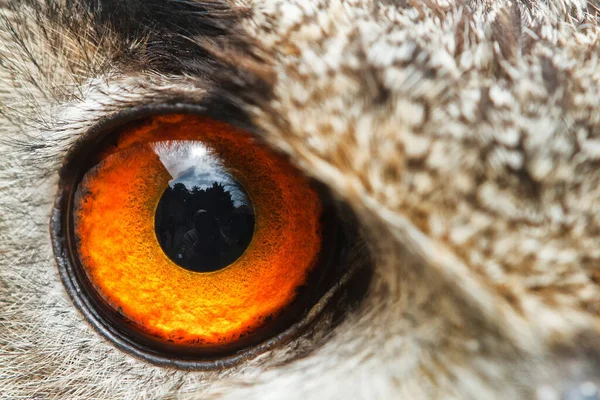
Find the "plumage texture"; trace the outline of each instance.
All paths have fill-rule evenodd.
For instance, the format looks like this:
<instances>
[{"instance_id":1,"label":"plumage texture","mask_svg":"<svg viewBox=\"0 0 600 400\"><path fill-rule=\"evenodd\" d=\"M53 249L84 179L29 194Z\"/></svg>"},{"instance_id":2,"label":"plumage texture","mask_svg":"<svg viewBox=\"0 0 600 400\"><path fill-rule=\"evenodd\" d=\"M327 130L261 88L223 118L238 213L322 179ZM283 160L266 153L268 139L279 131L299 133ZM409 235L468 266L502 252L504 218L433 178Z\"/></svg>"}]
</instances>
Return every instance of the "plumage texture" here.
<instances>
[{"instance_id":1,"label":"plumage texture","mask_svg":"<svg viewBox=\"0 0 600 400\"><path fill-rule=\"evenodd\" d=\"M578 390L583 382L600 383L598 364L600 293L600 85L598 4L591 1L326 0L208 1L123 2L118 12L107 14L108 1L64 2L4 1L0 23L0 391L4 398L122 399L127 398L383 398L528 398L553 399ZM269 145L285 152L299 169L321 181L354 210L365 233L365 245L374 257L369 291L356 309L349 310L340 324L333 324L334 312L326 313L311 330L283 348L277 348L233 368L207 372L181 371L152 366L119 351L91 329L73 307L60 282L50 246L48 226L60 165L72 146L98 120L136 105L176 100L195 103L218 97L241 107ZM360 246L348 259L348 267L366 260Z\"/></svg>"}]
</instances>

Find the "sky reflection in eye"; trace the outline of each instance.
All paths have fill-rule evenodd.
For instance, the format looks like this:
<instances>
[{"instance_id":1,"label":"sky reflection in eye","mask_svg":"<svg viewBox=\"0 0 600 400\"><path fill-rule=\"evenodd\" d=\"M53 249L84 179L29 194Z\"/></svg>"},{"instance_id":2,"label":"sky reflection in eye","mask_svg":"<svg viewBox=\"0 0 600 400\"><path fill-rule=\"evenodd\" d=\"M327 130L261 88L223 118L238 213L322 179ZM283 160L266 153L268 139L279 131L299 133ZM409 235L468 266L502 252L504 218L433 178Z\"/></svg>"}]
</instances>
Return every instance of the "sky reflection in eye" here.
<instances>
[{"instance_id":1,"label":"sky reflection in eye","mask_svg":"<svg viewBox=\"0 0 600 400\"><path fill-rule=\"evenodd\" d=\"M169 181L169 185L172 189L178 183L183 184L189 191L194 187L205 190L215 183L222 185L231 194L235 207L243 205L250 206L250 199L240 183L236 181L231 172L225 167L223 162L210 148L200 141L164 141L151 144L156 153L166 169L173 178Z\"/></svg>"},{"instance_id":2,"label":"sky reflection in eye","mask_svg":"<svg viewBox=\"0 0 600 400\"><path fill-rule=\"evenodd\" d=\"M170 141L155 143L152 147L167 170L172 177L156 208L155 225L157 239L168 257L179 266L194 272L212 272L228 266L242 255L250 243L254 230L254 210L248 195L242 186L225 167L223 161L200 141Z\"/></svg>"}]
</instances>

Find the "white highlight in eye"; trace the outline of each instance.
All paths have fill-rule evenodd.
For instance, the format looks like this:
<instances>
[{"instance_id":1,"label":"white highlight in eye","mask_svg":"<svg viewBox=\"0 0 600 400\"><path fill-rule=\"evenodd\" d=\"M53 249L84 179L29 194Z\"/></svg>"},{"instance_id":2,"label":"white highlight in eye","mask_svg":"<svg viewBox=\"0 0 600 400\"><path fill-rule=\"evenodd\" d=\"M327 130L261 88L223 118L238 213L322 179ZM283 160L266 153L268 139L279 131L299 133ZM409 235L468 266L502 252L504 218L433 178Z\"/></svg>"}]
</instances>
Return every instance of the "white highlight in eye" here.
<instances>
[{"instance_id":1,"label":"white highlight in eye","mask_svg":"<svg viewBox=\"0 0 600 400\"><path fill-rule=\"evenodd\" d=\"M196 143L189 145L190 149L190 156L195 157L193 158L203 159L207 156L208 152L208 151L207 147L200 143Z\"/></svg>"},{"instance_id":2,"label":"white highlight in eye","mask_svg":"<svg viewBox=\"0 0 600 400\"><path fill-rule=\"evenodd\" d=\"M224 168L221 162L212 152L207 146L200 142L194 141L164 141L152 144L152 147L169 173L173 178L168 184L172 186L177 183L182 183L190 187L194 185L201 187L207 186L214 181L222 181L226 175L226 180L231 179L228 175L223 173Z\"/></svg>"}]
</instances>

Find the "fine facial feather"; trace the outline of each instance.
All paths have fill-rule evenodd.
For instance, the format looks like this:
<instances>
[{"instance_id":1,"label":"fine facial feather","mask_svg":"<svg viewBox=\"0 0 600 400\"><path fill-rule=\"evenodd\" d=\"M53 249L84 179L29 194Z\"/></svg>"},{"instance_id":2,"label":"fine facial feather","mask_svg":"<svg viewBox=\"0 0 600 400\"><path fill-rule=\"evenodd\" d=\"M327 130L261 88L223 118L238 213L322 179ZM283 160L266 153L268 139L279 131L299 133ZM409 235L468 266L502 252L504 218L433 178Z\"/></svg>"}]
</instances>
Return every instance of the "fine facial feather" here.
<instances>
[{"instance_id":1,"label":"fine facial feather","mask_svg":"<svg viewBox=\"0 0 600 400\"><path fill-rule=\"evenodd\" d=\"M586 381L600 383L597 370L600 245L599 103L597 4L580 1L516 2L504 1L269 1L255 2L143 1L57 3L49 9L34 2L16 2L5 8L0 29L0 209L0 391L8 398L188 398L220 396L235 398L521 398L560 395ZM327 315L302 338L234 368L211 372L187 372L154 367L120 352L90 329L63 292L50 249L48 227L58 169L69 148L97 121L133 106L176 99L198 104L217 96L242 109L268 143L284 152L307 174L325 183L357 213L373 258L371 288L359 306L333 328ZM354 254L347 263L365 262Z\"/></svg>"}]
</instances>

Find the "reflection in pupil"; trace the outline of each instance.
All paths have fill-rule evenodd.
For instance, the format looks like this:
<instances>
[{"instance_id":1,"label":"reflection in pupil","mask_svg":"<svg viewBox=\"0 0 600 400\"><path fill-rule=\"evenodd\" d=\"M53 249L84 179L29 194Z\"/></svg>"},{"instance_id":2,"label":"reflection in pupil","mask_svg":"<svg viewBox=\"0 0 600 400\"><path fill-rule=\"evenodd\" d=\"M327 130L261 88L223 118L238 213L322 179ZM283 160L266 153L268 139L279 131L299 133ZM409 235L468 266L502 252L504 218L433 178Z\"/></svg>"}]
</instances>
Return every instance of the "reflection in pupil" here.
<instances>
[{"instance_id":1,"label":"reflection in pupil","mask_svg":"<svg viewBox=\"0 0 600 400\"><path fill-rule=\"evenodd\" d=\"M229 265L239 258L248 246L254 232L254 218L252 205L243 187L229 177L224 183L215 181L203 188L188 181L186 183L178 182L166 189L160 200L156 211L155 226L158 241L169 258L181 267L198 272L216 271Z\"/></svg>"}]
</instances>

